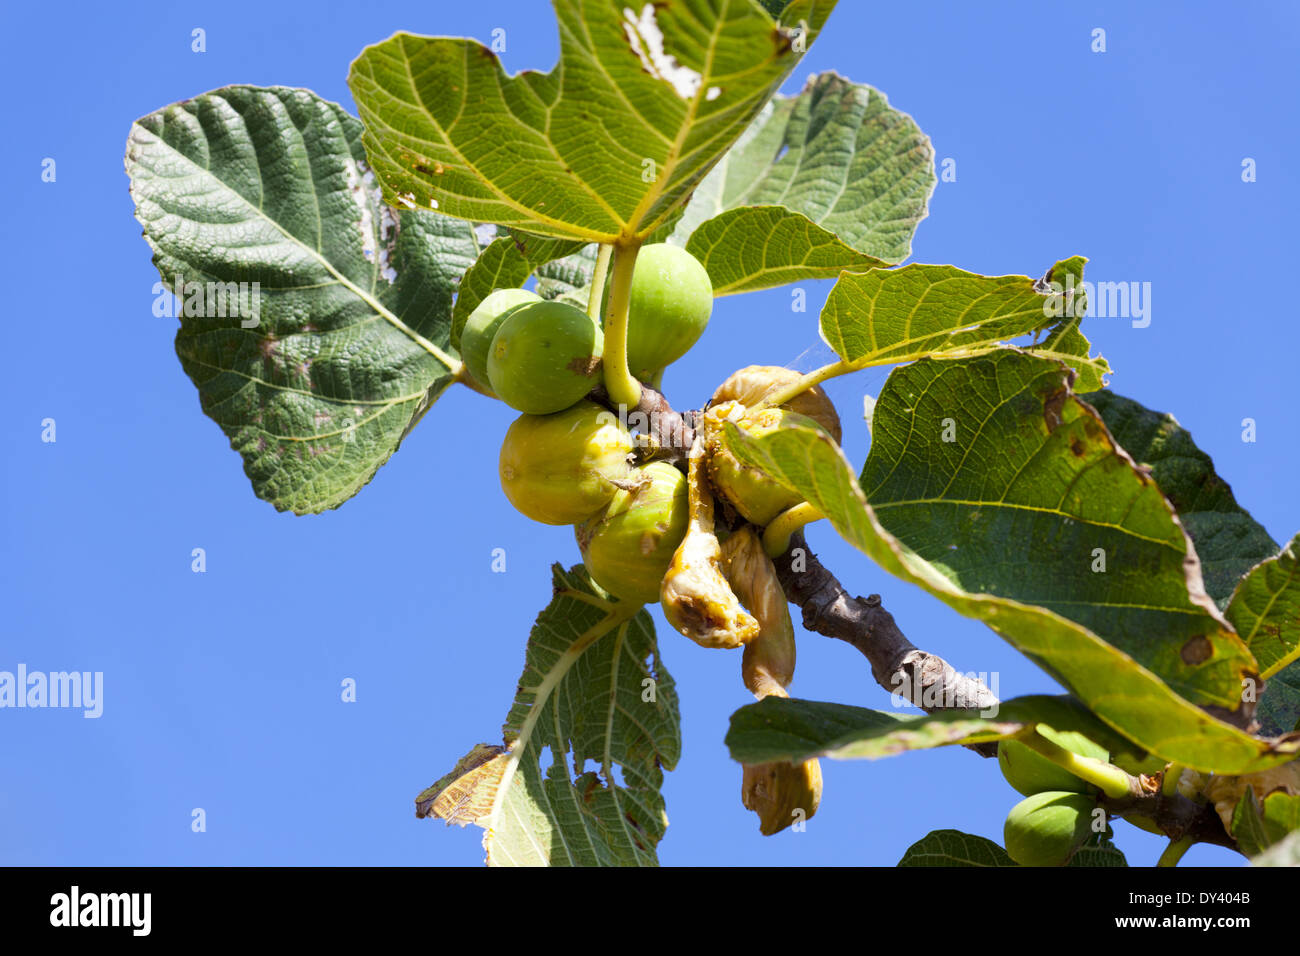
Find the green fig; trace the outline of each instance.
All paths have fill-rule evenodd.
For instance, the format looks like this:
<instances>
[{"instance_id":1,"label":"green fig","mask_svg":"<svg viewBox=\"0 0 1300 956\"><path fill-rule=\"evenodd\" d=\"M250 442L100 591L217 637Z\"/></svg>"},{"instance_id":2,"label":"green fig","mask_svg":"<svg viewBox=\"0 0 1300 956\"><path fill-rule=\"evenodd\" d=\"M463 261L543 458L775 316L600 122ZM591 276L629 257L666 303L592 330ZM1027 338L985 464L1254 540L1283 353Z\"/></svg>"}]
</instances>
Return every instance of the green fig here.
<instances>
[{"instance_id":1,"label":"green fig","mask_svg":"<svg viewBox=\"0 0 1300 956\"><path fill-rule=\"evenodd\" d=\"M1046 791L1026 797L1011 809L1004 826L1004 841L1008 854L1018 863L1025 866L1063 866L1091 834L1092 812L1096 803L1092 796L1072 792Z\"/></svg>"},{"instance_id":2,"label":"green fig","mask_svg":"<svg viewBox=\"0 0 1300 956\"><path fill-rule=\"evenodd\" d=\"M603 338L599 325L582 310L562 302L542 300L517 306L506 315L495 332L487 363L489 383L493 391L512 408L530 414L545 415L566 409L585 396L600 381Z\"/></svg>"},{"instance_id":3,"label":"green fig","mask_svg":"<svg viewBox=\"0 0 1300 956\"><path fill-rule=\"evenodd\" d=\"M1005 778L1012 787L1025 796L1047 791L1089 792L1089 784L1018 740L1007 739L1000 742L998 748L998 764ZM1037 724L1036 733L1058 745L1079 755L1107 761L1109 753L1078 732L1058 732L1043 724Z\"/></svg>"},{"instance_id":4,"label":"green fig","mask_svg":"<svg viewBox=\"0 0 1300 956\"><path fill-rule=\"evenodd\" d=\"M710 318L713 304L713 292L708 273L695 257L681 247L664 243L644 245L637 255L630 290L627 337L627 363L632 375L643 381L653 381L661 370L684 355L701 337Z\"/></svg>"},{"instance_id":5,"label":"green fig","mask_svg":"<svg viewBox=\"0 0 1300 956\"><path fill-rule=\"evenodd\" d=\"M530 291L517 288L496 289L483 299L468 317L461 332L461 356L470 374L478 384L486 388L490 387L487 368L489 352L497 330L511 310L523 304L542 301L541 297Z\"/></svg>"},{"instance_id":6,"label":"green fig","mask_svg":"<svg viewBox=\"0 0 1300 956\"><path fill-rule=\"evenodd\" d=\"M545 524L560 525L579 523L608 504L632 471L629 457L633 450L633 438L613 414L585 399L563 412L544 416L522 415L508 429L500 452L499 472L502 489L514 507L528 517Z\"/></svg>"},{"instance_id":7,"label":"green fig","mask_svg":"<svg viewBox=\"0 0 1300 956\"><path fill-rule=\"evenodd\" d=\"M600 586L621 600L640 605L659 600L661 582L686 531L688 520L687 478L676 468L663 462L653 462L632 471L627 487L617 490L607 507L576 527L575 532L584 563L592 577Z\"/></svg>"},{"instance_id":8,"label":"green fig","mask_svg":"<svg viewBox=\"0 0 1300 956\"><path fill-rule=\"evenodd\" d=\"M815 419L780 407L768 407L746 411L739 403L729 402L709 409L704 419L710 436L708 474L714 489L733 506L738 513L753 525L763 527L779 514L804 500L798 492L788 489L758 470L742 464L722 446L720 438L723 420L734 418L739 411L744 413L735 424L754 438L761 438L782 428L803 427L827 433Z\"/></svg>"}]
</instances>

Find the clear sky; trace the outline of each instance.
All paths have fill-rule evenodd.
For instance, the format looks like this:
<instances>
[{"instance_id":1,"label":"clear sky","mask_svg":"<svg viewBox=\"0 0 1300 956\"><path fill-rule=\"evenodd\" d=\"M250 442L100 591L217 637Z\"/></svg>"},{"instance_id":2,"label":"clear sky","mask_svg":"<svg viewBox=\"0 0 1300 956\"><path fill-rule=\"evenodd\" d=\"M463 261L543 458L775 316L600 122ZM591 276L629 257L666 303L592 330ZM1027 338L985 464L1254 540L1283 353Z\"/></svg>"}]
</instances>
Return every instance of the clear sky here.
<instances>
[{"instance_id":1,"label":"clear sky","mask_svg":"<svg viewBox=\"0 0 1300 956\"><path fill-rule=\"evenodd\" d=\"M497 446L514 413L464 389L453 389L358 497L322 517L291 517L256 499L220 429L204 415L172 349L175 322L151 314L156 273L132 212L121 155L131 121L164 105L231 82L309 87L352 108L345 75L359 49L398 30L481 38L505 28L507 68L550 68L559 44L546 3L136 2L120 6L55 1L7 5L0 43L10 131L0 166L11 185L0 244L15 281L3 394L3 554L0 558L0 669L103 671L103 717L64 710L0 710L0 863L41 864L479 864L481 831L414 819L412 799L478 741L499 742L533 616L548 601L550 562L578 560L570 530L533 525L508 507L496 479ZM1150 326L1112 317L1084 325L1115 370L1114 389L1176 415L1275 539L1300 529L1295 487L1300 425L1282 401L1294 388L1300 334L1290 293L1300 192L1295 98L1300 18L1293 3L842 3L787 86L795 92L809 73L831 69L880 89L932 137L938 159L955 159L956 182L940 182L916 237L913 259L994 274L1040 274L1061 257L1086 254L1091 279L1152 283ZM671 825L659 853L664 864L892 864L928 830L952 827L996 838L1016 796L991 763L958 748L872 762L824 762L824 803L805 831L765 839L740 803L740 770L722 746L729 713L750 700L739 679L739 655L703 650L666 628L656 608L663 655L682 695L684 756L664 786ZM729 371L752 362L810 369L830 359L815 322L829 283L808 283L809 311L792 314L788 289L720 300L705 338L664 380L677 407L698 406ZM1001 697L1055 690L1052 682L985 627L965 620L813 526L809 540L853 592L878 592L913 641L965 670L996 672ZM845 644L805 634L794 694L888 709L861 656ZM880 391L881 369L832 382L852 461L866 457L861 396ZM1119 822L1116 832L1132 863L1152 864L1163 842ZM1240 856L1201 846L1184 859L1191 864L1237 863ZM192 28L206 29L207 53L190 52ZM491 573L492 549L506 549L508 573ZM191 572L191 549L206 549L207 573ZM357 703L340 702L343 679L356 679ZM1241 441L1244 417L1258 420L1258 441ZM56 159L57 181L41 182L43 158ZM41 442L44 418L56 419L57 442ZM1093 29L1105 29L1106 53L1091 52ZM191 832L193 809L206 811L206 833ZM1240 178L1245 157L1257 161L1257 182Z\"/></svg>"}]
</instances>

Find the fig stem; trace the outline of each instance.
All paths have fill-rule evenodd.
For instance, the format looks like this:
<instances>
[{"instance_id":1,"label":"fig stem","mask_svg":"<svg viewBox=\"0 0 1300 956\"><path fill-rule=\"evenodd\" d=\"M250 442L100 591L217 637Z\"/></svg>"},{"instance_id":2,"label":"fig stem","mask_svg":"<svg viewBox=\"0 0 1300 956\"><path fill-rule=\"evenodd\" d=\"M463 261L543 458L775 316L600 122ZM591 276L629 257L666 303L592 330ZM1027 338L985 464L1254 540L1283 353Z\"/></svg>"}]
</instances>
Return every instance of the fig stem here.
<instances>
[{"instance_id":1,"label":"fig stem","mask_svg":"<svg viewBox=\"0 0 1300 956\"><path fill-rule=\"evenodd\" d=\"M467 367L462 363L461 367L453 380L489 398L495 399L499 398L490 392L474 379L469 373Z\"/></svg>"},{"instance_id":2,"label":"fig stem","mask_svg":"<svg viewBox=\"0 0 1300 956\"><path fill-rule=\"evenodd\" d=\"M1171 763L1165 768L1162 779L1161 792L1166 796L1171 796L1177 792L1177 786L1182 773L1183 768L1181 764L1175 763Z\"/></svg>"},{"instance_id":3,"label":"fig stem","mask_svg":"<svg viewBox=\"0 0 1300 956\"><path fill-rule=\"evenodd\" d=\"M791 536L804 525L825 518L824 514L808 502L803 502L784 511L771 521L763 531L762 540L764 551L771 558L775 558L789 549Z\"/></svg>"},{"instance_id":4,"label":"fig stem","mask_svg":"<svg viewBox=\"0 0 1300 956\"><path fill-rule=\"evenodd\" d=\"M1082 756L1064 748L1039 734L1035 730L1018 737L1019 741L1080 779L1095 786L1111 799L1120 799L1131 795L1138 790L1138 781L1120 768L1098 759Z\"/></svg>"},{"instance_id":5,"label":"fig stem","mask_svg":"<svg viewBox=\"0 0 1300 956\"><path fill-rule=\"evenodd\" d=\"M1131 813L1127 815L1121 815L1121 819L1140 829L1158 836L1168 836L1162 828L1152 819L1139 813Z\"/></svg>"},{"instance_id":6,"label":"fig stem","mask_svg":"<svg viewBox=\"0 0 1300 956\"><path fill-rule=\"evenodd\" d=\"M1189 836L1176 840L1172 840L1162 853L1156 864L1157 867L1175 867L1182 857L1194 842Z\"/></svg>"},{"instance_id":7,"label":"fig stem","mask_svg":"<svg viewBox=\"0 0 1300 956\"><path fill-rule=\"evenodd\" d=\"M609 244L601 244L598 249L598 253L591 281L589 287L589 297L586 311L589 316L596 321L601 321L600 309L609 265L613 250L613 246Z\"/></svg>"},{"instance_id":8,"label":"fig stem","mask_svg":"<svg viewBox=\"0 0 1300 956\"><path fill-rule=\"evenodd\" d=\"M611 400L617 406L623 406L628 410L635 409L640 401L641 389L639 382L630 374L627 362L627 333L631 286L635 263L640 246L639 239L616 246L613 256L612 284L604 326L604 344L603 365L605 386Z\"/></svg>"}]
</instances>

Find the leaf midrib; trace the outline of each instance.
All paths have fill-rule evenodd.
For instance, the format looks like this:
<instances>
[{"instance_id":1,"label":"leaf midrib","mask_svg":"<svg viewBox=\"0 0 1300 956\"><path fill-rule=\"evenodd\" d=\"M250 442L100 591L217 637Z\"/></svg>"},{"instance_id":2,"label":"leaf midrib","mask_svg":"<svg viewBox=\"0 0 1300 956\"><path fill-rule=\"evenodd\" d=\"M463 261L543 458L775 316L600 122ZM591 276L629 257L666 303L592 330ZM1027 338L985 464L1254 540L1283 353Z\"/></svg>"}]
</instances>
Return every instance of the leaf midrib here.
<instances>
[{"instance_id":1,"label":"leaf midrib","mask_svg":"<svg viewBox=\"0 0 1300 956\"><path fill-rule=\"evenodd\" d=\"M194 171L194 175L209 177L218 183L224 191L233 196L246 208L253 211L254 218L270 225L291 244L307 251L338 282L367 304L370 308L444 365L450 374L458 375L462 363L449 355L432 342L408 326L379 302L373 295L363 290L344 275L316 249L285 230L283 226L253 204L211 169L199 165L183 153L175 149L151 131L135 122L132 129L141 130L148 138L145 145L151 142L166 149Z\"/></svg>"}]
</instances>

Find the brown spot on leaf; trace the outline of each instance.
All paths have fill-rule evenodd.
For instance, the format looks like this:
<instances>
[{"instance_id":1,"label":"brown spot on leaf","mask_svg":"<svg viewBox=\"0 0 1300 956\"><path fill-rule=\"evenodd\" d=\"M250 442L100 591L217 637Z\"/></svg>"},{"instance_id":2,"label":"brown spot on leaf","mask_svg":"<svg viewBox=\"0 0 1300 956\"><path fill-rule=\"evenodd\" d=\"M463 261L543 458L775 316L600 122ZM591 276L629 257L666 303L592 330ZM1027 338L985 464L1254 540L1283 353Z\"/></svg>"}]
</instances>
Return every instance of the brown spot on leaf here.
<instances>
[{"instance_id":1,"label":"brown spot on leaf","mask_svg":"<svg viewBox=\"0 0 1300 956\"><path fill-rule=\"evenodd\" d=\"M1062 424L1061 412L1068 397L1068 388L1062 387L1053 391L1046 396L1043 403L1044 417L1049 432L1053 432Z\"/></svg>"},{"instance_id":2,"label":"brown spot on leaf","mask_svg":"<svg viewBox=\"0 0 1300 956\"><path fill-rule=\"evenodd\" d=\"M1072 454L1076 457L1083 457L1086 450L1082 442L1076 437L1071 440L1070 449Z\"/></svg>"},{"instance_id":3,"label":"brown spot on leaf","mask_svg":"<svg viewBox=\"0 0 1300 956\"><path fill-rule=\"evenodd\" d=\"M1186 642L1179 653L1183 661L1189 665L1198 665L1213 657L1213 645L1205 635L1195 635Z\"/></svg>"}]
</instances>

